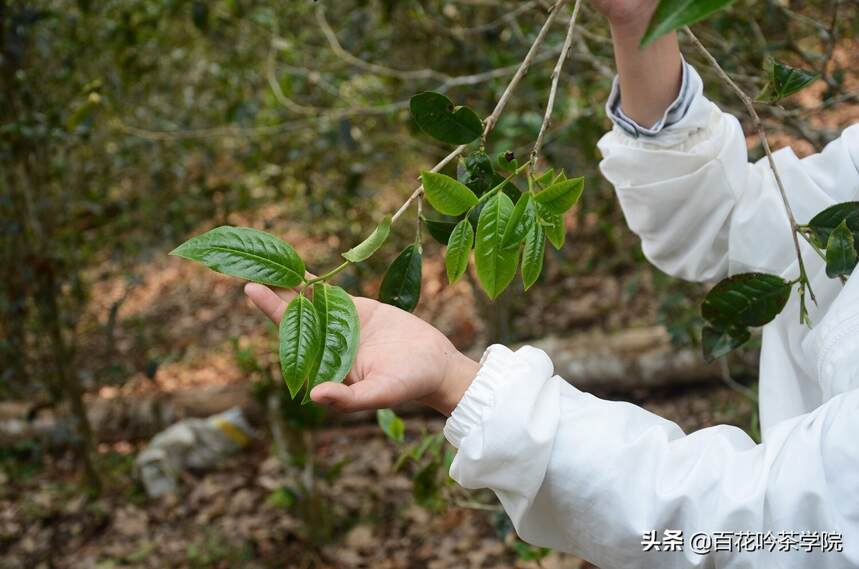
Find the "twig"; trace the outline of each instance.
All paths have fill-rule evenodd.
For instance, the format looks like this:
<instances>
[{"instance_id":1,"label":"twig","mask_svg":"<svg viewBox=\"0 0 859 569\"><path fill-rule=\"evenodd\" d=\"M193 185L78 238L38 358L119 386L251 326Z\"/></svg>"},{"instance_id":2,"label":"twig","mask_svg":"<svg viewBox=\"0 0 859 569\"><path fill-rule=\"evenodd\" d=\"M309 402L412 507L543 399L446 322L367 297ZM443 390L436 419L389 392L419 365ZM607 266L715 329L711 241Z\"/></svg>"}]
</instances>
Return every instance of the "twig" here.
<instances>
[{"instance_id":1,"label":"twig","mask_svg":"<svg viewBox=\"0 0 859 569\"><path fill-rule=\"evenodd\" d=\"M458 508L482 511L495 512L500 512L504 509L499 505L495 505L485 504L477 502L471 501L456 501L453 505Z\"/></svg>"},{"instance_id":2,"label":"twig","mask_svg":"<svg viewBox=\"0 0 859 569\"><path fill-rule=\"evenodd\" d=\"M829 28L826 33L826 52L821 67L821 76L831 88L838 84L829 76L829 68L832 61L838 38L838 27L839 9L841 4L839 0L833 0L832 5L832 10Z\"/></svg>"},{"instance_id":3,"label":"twig","mask_svg":"<svg viewBox=\"0 0 859 569\"><path fill-rule=\"evenodd\" d=\"M503 26L506 24L514 22L518 16L539 6L539 3L534 0L526 2L514 9L507 12L502 16L495 20L488 23L470 27L454 27L449 29L450 33L462 36L462 35L483 33L494 30Z\"/></svg>"},{"instance_id":4,"label":"twig","mask_svg":"<svg viewBox=\"0 0 859 569\"><path fill-rule=\"evenodd\" d=\"M754 106L754 101L733 80L724 70L715 58L693 33L690 28L686 26L685 31L695 45L719 76L737 95L743 103L752 119L753 123L766 155L784 205L790 225L800 273L799 285L802 306L800 318L805 321L807 316L804 309L804 293L807 289L811 298L816 304L816 299L807 276L799 241L799 227L790 204L782 179L780 175L762 122Z\"/></svg>"},{"instance_id":5,"label":"twig","mask_svg":"<svg viewBox=\"0 0 859 569\"><path fill-rule=\"evenodd\" d=\"M552 72L551 79L551 85L546 108L542 124L531 154L531 167L533 171L536 171L545 135L548 129L553 111L560 78L563 68L565 62L572 45L577 19L581 6L582 0L576 0L569 23L564 43L556 64Z\"/></svg>"},{"instance_id":6,"label":"twig","mask_svg":"<svg viewBox=\"0 0 859 569\"><path fill-rule=\"evenodd\" d=\"M325 16L325 7L320 3L315 10L317 22L331 49L335 55L354 66L378 74L404 79L437 79L443 81L451 79L449 75L432 69L410 70L400 70L369 62L359 58L343 48Z\"/></svg>"},{"instance_id":7,"label":"twig","mask_svg":"<svg viewBox=\"0 0 859 569\"><path fill-rule=\"evenodd\" d=\"M494 110L484 121L484 130L482 136L483 141L490 134L504 110L512 94L528 70L545 38L560 9L568 0L557 0L528 52L501 96ZM423 191L423 186L419 185L392 217L392 223L397 221L417 198L421 196ZM432 172L438 172L463 153L468 145L460 145L431 169Z\"/></svg>"},{"instance_id":8,"label":"twig","mask_svg":"<svg viewBox=\"0 0 859 569\"><path fill-rule=\"evenodd\" d=\"M330 108L314 107L298 103L286 97L273 75L273 70L269 66L266 78L278 102L292 112L302 115L300 119L286 121L276 124L254 127L240 127L232 125L193 129L157 130L138 127L127 124L116 116L112 122L113 126L129 134L149 140L165 141L240 136L247 137L280 134L302 129L315 123L328 120L333 121L345 118L364 116L376 116L390 114L408 108L410 100L403 100L376 106L357 106L346 108ZM509 65L474 74L452 77L434 90L443 94L455 86L470 86L509 75L519 69L519 65ZM555 47L533 59L532 64L547 60L558 53L559 48Z\"/></svg>"},{"instance_id":9,"label":"twig","mask_svg":"<svg viewBox=\"0 0 859 569\"><path fill-rule=\"evenodd\" d=\"M730 388L736 391L755 403L758 402L757 394L751 389L735 380L731 374L729 365L725 357L719 360L720 364L720 368L723 382Z\"/></svg>"},{"instance_id":10,"label":"twig","mask_svg":"<svg viewBox=\"0 0 859 569\"><path fill-rule=\"evenodd\" d=\"M570 0L557 0L553 6L550 13L525 58L520 65L517 71L499 100L493 112L484 122L485 127L483 137L484 140L494 127L498 119L506 106L508 101L518 84L527 72L531 65L537 52L560 9L560 8Z\"/></svg>"}]
</instances>

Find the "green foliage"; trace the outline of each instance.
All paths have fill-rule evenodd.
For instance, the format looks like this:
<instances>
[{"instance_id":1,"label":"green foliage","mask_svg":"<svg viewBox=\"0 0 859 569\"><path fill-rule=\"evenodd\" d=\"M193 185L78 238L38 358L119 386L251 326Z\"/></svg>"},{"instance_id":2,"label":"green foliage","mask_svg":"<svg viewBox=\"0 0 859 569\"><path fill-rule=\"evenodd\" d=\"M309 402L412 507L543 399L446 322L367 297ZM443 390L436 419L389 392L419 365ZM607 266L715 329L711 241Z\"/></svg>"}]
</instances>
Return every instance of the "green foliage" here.
<instances>
[{"instance_id":1,"label":"green foliage","mask_svg":"<svg viewBox=\"0 0 859 569\"><path fill-rule=\"evenodd\" d=\"M495 173L489 156L483 151L477 151L472 153L459 163L458 172L459 181L465 185L470 189L479 197L491 189L495 182Z\"/></svg>"},{"instance_id":2,"label":"green foliage","mask_svg":"<svg viewBox=\"0 0 859 569\"><path fill-rule=\"evenodd\" d=\"M716 325L751 327L763 326L771 321L781 312L790 296L792 284L777 276L760 273L744 273L726 279L717 284L706 297L702 307L702 316L709 322Z\"/></svg>"},{"instance_id":3,"label":"green foliage","mask_svg":"<svg viewBox=\"0 0 859 569\"><path fill-rule=\"evenodd\" d=\"M421 174L424 193L427 200L433 208L444 215L459 216L474 207L478 202L478 197L466 186L458 181L443 174L425 171Z\"/></svg>"},{"instance_id":4,"label":"green foliage","mask_svg":"<svg viewBox=\"0 0 859 569\"><path fill-rule=\"evenodd\" d=\"M702 347L704 357L707 362L711 362L716 359L724 356L743 345L750 340L751 334L748 328L736 327L729 327L725 329L713 326L705 326L702 331Z\"/></svg>"},{"instance_id":5,"label":"green foliage","mask_svg":"<svg viewBox=\"0 0 859 569\"><path fill-rule=\"evenodd\" d=\"M767 65L769 72L769 80L758 96L758 101L774 104L804 89L820 78L819 74L790 66L774 59L769 57Z\"/></svg>"},{"instance_id":6,"label":"green foliage","mask_svg":"<svg viewBox=\"0 0 859 569\"><path fill-rule=\"evenodd\" d=\"M512 545L512 547L519 559L526 562L531 561L540 561L546 557L551 553L551 549L537 547L517 539Z\"/></svg>"},{"instance_id":7,"label":"green foliage","mask_svg":"<svg viewBox=\"0 0 859 569\"><path fill-rule=\"evenodd\" d=\"M831 233L844 222L853 234L855 240L859 240L859 202L846 202L829 207L812 218L806 227L809 231L811 240L818 248L823 249L827 247Z\"/></svg>"},{"instance_id":8,"label":"green foliage","mask_svg":"<svg viewBox=\"0 0 859 569\"><path fill-rule=\"evenodd\" d=\"M359 317L352 298L340 287L323 283L318 283L313 286L313 304L320 322L320 328L322 332L321 352L309 377L310 381L305 392L305 399L309 399L309 394L313 387L325 381L342 382L352 368L359 344Z\"/></svg>"},{"instance_id":9,"label":"green foliage","mask_svg":"<svg viewBox=\"0 0 859 569\"><path fill-rule=\"evenodd\" d=\"M439 510L444 507L443 490L451 481L447 473L450 467L451 458L450 453L444 452L444 445L445 441L443 433L428 434L425 430L416 443L403 447L400 454L393 467L394 471L400 471L408 462L414 466L413 485L412 493L416 503L420 506L432 510ZM394 436L388 436L398 444L403 444L403 439L397 440Z\"/></svg>"},{"instance_id":10,"label":"green foliage","mask_svg":"<svg viewBox=\"0 0 859 569\"><path fill-rule=\"evenodd\" d=\"M293 399L309 380L322 350L322 331L318 314L312 302L302 295L299 295L290 302L280 324L280 348L279 353L283 378Z\"/></svg>"},{"instance_id":11,"label":"green foliage","mask_svg":"<svg viewBox=\"0 0 859 569\"><path fill-rule=\"evenodd\" d=\"M857 253L853 234L848 227L846 220L843 220L839 226L831 232L827 243L826 252L826 274L831 278L850 276L857 264Z\"/></svg>"},{"instance_id":12,"label":"green foliage","mask_svg":"<svg viewBox=\"0 0 859 569\"><path fill-rule=\"evenodd\" d=\"M501 169L510 172L518 171L519 165L518 161L515 157L515 155L511 150L497 154L496 161Z\"/></svg>"},{"instance_id":13,"label":"green foliage","mask_svg":"<svg viewBox=\"0 0 859 569\"><path fill-rule=\"evenodd\" d=\"M448 246L445 259L446 270L449 282L453 284L464 274L468 267L471 253L474 243L474 230L468 219L463 219L456 226L449 238Z\"/></svg>"},{"instance_id":14,"label":"green foliage","mask_svg":"<svg viewBox=\"0 0 859 569\"><path fill-rule=\"evenodd\" d=\"M422 274L422 250L419 244L412 244L405 248L390 265L382 281L379 294L379 300L385 303L390 304L408 312L413 312L419 301L420 297Z\"/></svg>"},{"instance_id":15,"label":"green foliage","mask_svg":"<svg viewBox=\"0 0 859 569\"><path fill-rule=\"evenodd\" d=\"M222 226L190 239L172 251L171 255L199 262L215 271L264 284L282 287L293 287L304 281L305 267L302 260L291 246L272 235L253 229Z\"/></svg>"},{"instance_id":16,"label":"green foliage","mask_svg":"<svg viewBox=\"0 0 859 569\"><path fill-rule=\"evenodd\" d=\"M546 211L538 207L538 222L541 224L548 239L557 250L562 249L565 243L566 237L566 225L563 216Z\"/></svg>"},{"instance_id":17,"label":"green foliage","mask_svg":"<svg viewBox=\"0 0 859 569\"><path fill-rule=\"evenodd\" d=\"M468 144L481 136L483 128L482 121L471 108L461 106L457 107L445 96L434 92L424 92L412 97L410 103L410 110L415 121L422 130L436 139L449 144L457 145Z\"/></svg>"},{"instance_id":18,"label":"green foliage","mask_svg":"<svg viewBox=\"0 0 859 569\"><path fill-rule=\"evenodd\" d=\"M377 422L384 433L395 443L403 443L405 438L405 425L401 418L396 415L391 409L379 409L377 412Z\"/></svg>"},{"instance_id":19,"label":"green foliage","mask_svg":"<svg viewBox=\"0 0 859 569\"><path fill-rule=\"evenodd\" d=\"M647 46L660 37L681 28L695 23L732 4L735 0L660 0L646 32L642 38L641 47Z\"/></svg>"},{"instance_id":20,"label":"green foliage","mask_svg":"<svg viewBox=\"0 0 859 569\"><path fill-rule=\"evenodd\" d=\"M363 242L342 255L346 259L351 262L356 263L362 262L370 258L385 242L390 234L391 222L391 216L386 216L382 222L377 227Z\"/></svg>"},{"instance_id":21,"label":"green foliage","mask_svg":"<svg viewBox=\"0 0 859 569\"><path fill-rule=\"evenodd\" d=\"M702 346L705 359L710 361L726 354L747 342L751 336L748 328L762 326L772 321L784 308L790 296L793 284L777 276L760 273L744 273L722 280L707 295L702 306L702 315L708 323L702 334Z\"/></svg>"},{"instance_id":22,"label":"green foliage","mask_svg":"<svg viewBox=\"0 0 859 569\"><path fill-rule=\"evenodd\" d=\"M577 178L563 181L553 184L544 190L534 195L535 202L541 206L544 210L557 215L562 215L578 202L583 192L584 186L584 178Z\"/></svg>"},{"instance_id":23,"label":"green foliage","mask_svg":"<svg viewBox=\"0 0 859 569\"><path fill-rule=\"evenodd\" d=\"M291 489L287 487L275 489L266 499L266 503L277 509L290 510L296 505L298 498L295 492Z\"/></svg>"},{"instance_id":24,"label":"green foliage","mask_svg":"<svg viewBox=\"0 0 859 569\"><path fill-rule=\"evenodd\" d=\"M516 203L509 219L505 227L502 239L502 247L507 248L517 246L526 236L529 232L536 224L536 208L532 200L530 193L524 193Z\"/></svg>"},{"instance_id":25,"label":"green foliage","mask_svg":"<svg viewBox=\"0 0 859 569\"><path fill-rule=\"evenodd\" d=\"M524 289L529 290L538 279L542 271L546 247L545 236L542 226L534 224L528 232L523 249L521 273Z\"/></svg>"},{"instance_id":26,"label":"green foliage","mask_svg":"<svg viewBox=\"0 0 859 569\"><path fill-rule=\"evenodd\" d=\"M506 194L498 192L487 202L480 215L476 236L475 258L477 275L479 283L490 299L494 300L511 282L515 276L518 263L519 248L503 248L504 232L514 209L513 203Z\"/></svg>"},{"instance_id":27,"label":"green foliage","mask_svg":"<svg viewBox=\"0 0 859 569\"><path fill-rule=\"evenodd\" d=\"M454 230L458 226L458 221L431 219L424 216L422 220L432 238L436 240L439 244L446 245L449 243L450 237Z\"/></svg>"}]
</instances>

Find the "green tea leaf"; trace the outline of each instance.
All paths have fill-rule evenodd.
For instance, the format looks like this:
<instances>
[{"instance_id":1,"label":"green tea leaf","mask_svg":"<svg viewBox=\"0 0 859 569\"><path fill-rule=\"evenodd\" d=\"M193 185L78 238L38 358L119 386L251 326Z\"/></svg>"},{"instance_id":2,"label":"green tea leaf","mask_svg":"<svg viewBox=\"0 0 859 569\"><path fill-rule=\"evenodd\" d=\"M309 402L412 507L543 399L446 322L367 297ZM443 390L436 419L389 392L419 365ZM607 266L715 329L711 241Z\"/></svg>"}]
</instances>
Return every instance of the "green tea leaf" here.
<instances>
[{"instance_id":1,"label":"green tea leaf","mask_svg":"<svg viewBox=\"0 0 859 569\"><path fill-rule=\"evenodd\" d=\"M507 248L515 246L522 242L529 231L536 223L536 209L531 200L531 194L527 193L522 195L516 204L505 228L502 243L502 247Z\"/></svg>"},{"instance_id":2,"label":"green tea leaf","mask_svg":"<svg viewBox=\"0 0 859 569\"><path fill-rule=\"evenodd\" d=\"M446 96L433 92L424 92L412 97L410 103L411 113L419 127L426 133L440 141L456 145L468 144L481 136L483 131L482 121L474 111L467 107L456 107Z\"/></svg>"},{"instance_id":3,"label":"green tea leaf","mask_svg":"<svg viewBox=\"0 0 859 569\"><path fill-rule=\"evenodd\" d=\"M767 64L769 71L769 80L758 96L758 101L774 104L787 97L807 87L819 78L819 74L792 67L769 57Z\"/></svg>"},{"instance_id":4,"label":"green tea leaf","mask_svg":"<svg viewBox=\"0 0 859 569\"><path fill-rule=\"evenodd\" d=\"M859 241L859 202L845 202L829 207L812 218L808 225L811 230L811 237L813 241L820 249L826 249L830 235L842 222L846 222L847 226L854 235L854 240Z\"/></svg>"},{"instance_id":5,"label":"green tea leaf","mask_svg":"<svg viewBox=\"0 0 859 569\"><path fill-rule=\"evenodd\" d=\"M515 205L524 193L520 191L518 187L510 180L496 173L493 182L493 187L500 187L501 191L505 193Z\"/></svg>"},{"instance_id":6,"label":"green tea leaf","mask_svg":"<svg viewBox=\"0 0 859 569\"><path fill-rule=\"evenodd\" d=\"M420 506L432 510L436 510L442 507L441 490L438 473L441 466L440 461L431 461L420 468L413 478L413 488L412 492L414 500Z\"/></svg>"},{"instance_id":7,"label":"green tea leaf","mask_svg":"<svg viewBox=\"0 0 859 569\"><path fill-rule=\"evenodd\" d=\"M782 311L790 296L792 284L777 276L759 273L744 273L722 280L709 292L702 306L702 315L709 323L723 329L763 326L771 321Z\"/></svg>"},{"instance_id":8,"label":"green tea leaf","mask_svg":"<svg viewBox=\"0 0 859 569\"><path fill-rule=\"evenodd\" d=\"M443 174L424 171L421 176L425 196L430 205L440 213L453 216L461 215L477 204L478 198L470 189L456 180Z\"/></svg>"},{"instance_id":9,"label":"green tea leaf","mask_svg":"<svg viewBox=\"0 0 859 569\"><path fill-rule=\"evenodd\" d=\"M411 313L417 306L420 297L422 273L422 250L417 244L412 244L404 249L388 268L381 285L379 299L383 302L400 308Z\"/></svg>"},{"instance_id":10,"label":"green tea leaf","mask_svg":"<svg viewBox=\"0 0 859 569\"><path fill-rule=\"evenodd\" d=\"M535 223L528 232L526 236L523 251L521 272L524 288L527 291L538 279L542 271L546 247L544 231L541 225Z\"/></svg>"},{"instance_id":11,"label":"green tea leaf","mask_svg":"<svg viewBox=\"0 0 859 569\"><path fill-rule=\"evenodd\" d=\"M312 302L300 294L290 302L280 324L279 333L279 352L282 375L290 393L291 397L295 397L308 380L315 367L321 351L322 337L319 317Z\"/></svg>"},{"instance_id":12,"label":"green tea leaf","mask_svg":"<svg viewBox=\"0 0 859 569\"><path fill-rule=\"evenodd\" d=\"M405 429L404 423L391 409L379 409L377 412L377 420L378 424L384 433L393 441L397 443L404 443Z\"/></svg>"},{"instance_id":13,"label":"green tea leaf","mask_svg":"<svg viewBox=\"0 0 859 569\"><path fill-rule=\"evenodd\" d=\"M271 234L249 228L222 226L190 239L172 251L171 255L199 262L215 271L259 283L287 288L296 286L304 281L305 269L303 261L291 246Z\"/></svg>"},{"instance_id":14,"label":"green tea leaf","mask_svg":"<svg viewBox=\"0 0 859 569\"><path fill-rule=\"evenodd\" d=\"M512 201L504 194L499 192L487 201L481 213L478 223L476 242L476 267L478 279L483 289L490 298L494 300L511 282L515 276L518 263L519 248L503 248L503 242L504 232L514 207Z\"/></svg>"},{"instance_id":15,"label":"green tea leaf","mask_svg":"<svg viewBox=\"0 0 859 569\"><path fill-rule=\"evenodd\" d=\"M849 276L853 271L857 264L857 254L854 237L847 225L846 220L843 220L837 228L830 233L826 250L826 274L831 278Z\"/></svg>"},{"instance_id":16,"label":"green tea leaf","mask_svg":"<svg viewBox=\"0 0 859 569\"><path fill-rule=\"evenodd\" d=\"M719 358L724 356L749 341L751 334L747 328L737 327L729 328L727 331L718 327L705 326L702 331L702 347L704 359L709 363Z\"/></svg>"},{"instance_id":17,"label":"green tea leaf","mask_svg":"<svg viewBox=\"0 0 859 569\"><path fill-rule=\"evenodd\" d=\"M447 275L450 283L453 284L464 274L468 267L471 252L474 242L474 231L471 224L468 219L463 219L455 228L450 237L446 254L445 261Z\"/></svg>"},{"instance_id":18,"label":"green tea leaf","mask_svg":"<svg viewBox=\"0 0 859 569\"><path fill-rule=\"evenodd\" d=\"M430 219L426 217L422 217L422 220L430 235L439 243L443 245L447 245L450 239L451 234L459 222L451 216L451 220L445 219Z\"/></svg>"},{"instance_id":19,"label":"green tea leaf","mask_svg":"<svg viewBox=\"0 0 859 569\"><path fill-rule=\"evenodd\" d=\"M584 185L584 178L576 178L559 182L534 195L534 200L542 206L547 211L560 215L564 213L577 203L583 193Z\"/></svg>"},{"instance_id":20,"label":"green tea leaf","mask_svg":"<svg viewBox=\"0 0 859 569\"><path fill-rule=\"evenodd\" d=\"M350 295L343 288L323 283L313 284L313 304L320 322L321 338L321 352L310 375L310 382L305 394L305 400L309 399L310 390L317 385L327 381L342 382L351 369L358 349L360 337L358 312Z\"/></svg>"},{"instance_id":21,"label":"green tea leaf","mask_svg":"<svg viewBox=\"0 0 859 569\"><path fill-rule=\"evenodd\" d=\"M554 169L551 168L535 178L536 185L541 189L549 187L552 183L555 177Z\"/></svg>"},{"instance_id":22,"label":"green tea leaf","mask_svg":"<svg viewBox=\"0 0 859 569\"><path fill-rule=\"evenodd\" d=\"M522 561L539 561L551 554L552 550L548 548L542 548L531 545L518 539L513 542L512 547L518 558Z\"/></svg>"},{"instance_id":23,"label":"green tea leaf","mask_svg":"<svg viewBox=\"0 0 859 569\"><path fill-rule=\"evenodd\" d=\"M685 26L691 25L732 4L734 0L660 0L646 32L641 41L641 46L645 47L660 37Z\"/></svg>"},{"instance_id":24,"label":"green tea leaf","mask_svg":"<svg viewBox=\"0 0 859 569\"><path fill-rule=\"evenodd\" d=\"M358 263L364 261L372 256L384 243L387 239L390 233L391 223L391 216L386 216L383 220L369 236L361 243L348 251L341 255L346 259L354 263Z\"/></svg>"},{"instance_id":25,"label":"green tea leaf","mask_svg":"<svg viewBox=\"0 0 859 569\"><path fill-rule=\"evenodd\" d=\"M461 170L458 176L460 182L470 189L479 197L492 188L494 184L495 173L492 166L491 160L485 152L481 151L477 151L472 153L464 160L460 162Z\"/></svg>"},{"instance_id":26,"label":"green tea leaf","mask_svg":"<svg viewBox=\"0 0 859 569\"><path fill-rule=\"evenodd\" d=\"M565 242L566 232L566 224L563 216L555 214L550 212L538 210L538 220L542 226L547 237L557 251L563 248Z\"/></svg>"}]
</instances>

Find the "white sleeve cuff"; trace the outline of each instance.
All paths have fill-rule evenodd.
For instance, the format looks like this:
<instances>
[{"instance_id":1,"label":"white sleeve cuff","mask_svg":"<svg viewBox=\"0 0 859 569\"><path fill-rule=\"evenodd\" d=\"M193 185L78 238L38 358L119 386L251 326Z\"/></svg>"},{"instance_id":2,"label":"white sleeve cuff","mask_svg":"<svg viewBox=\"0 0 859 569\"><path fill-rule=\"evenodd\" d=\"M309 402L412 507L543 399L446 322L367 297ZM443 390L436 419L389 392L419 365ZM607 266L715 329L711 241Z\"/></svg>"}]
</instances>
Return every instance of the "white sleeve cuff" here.
<instances>
[{"instance_id":1,"label":"white sleeve cuff","mask_svg":"<svg viewBox=\"0 0 859 569\"><path fill-rule=\"evenodd\" d=\"M552 362L544 352L530 346L524 346L515 352L504 346L496 344L488 347L481 358L478 373L463 397L446 422L444 429L445 438L458 450L462 440L474 427L482 423L485 413L495 407L496 388L512 381L508 374L517 360L530 366L536 375L543 377L553 376L554 371Z\"/></svg>"},{"instance_id":2,"label":"white sleeve cuff","mask_svg":"<svg viewBox=\"0 0 859 569\"><path fill-rule=\"evenodd\" d=\"M607 114L614 124L626 133L634 138L645 137L651 138L660 135L663 131L672 127L683 121L695 101L703 92L703 82L694 68L683 59L682 68L682 82L678 96L674 101L665 111L662 117L653 125L649 127L644 127L626 115L623 111L618 77L615 77L610 95L606 105Z\"/></svg>"}]
</instances>

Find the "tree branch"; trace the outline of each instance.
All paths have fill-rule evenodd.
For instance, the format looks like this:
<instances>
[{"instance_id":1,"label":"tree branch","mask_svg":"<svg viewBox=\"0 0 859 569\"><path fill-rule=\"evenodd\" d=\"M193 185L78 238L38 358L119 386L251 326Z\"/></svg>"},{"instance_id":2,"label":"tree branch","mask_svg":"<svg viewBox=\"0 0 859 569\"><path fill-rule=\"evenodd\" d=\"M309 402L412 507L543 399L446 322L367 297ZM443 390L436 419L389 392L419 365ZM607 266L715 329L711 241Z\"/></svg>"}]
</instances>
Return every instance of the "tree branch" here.
<instances>
[{"instance_id":1,"label":"tree branch","mask_svg":"<svg viewBox=\"0 0 859 569\"><path fill-rule=\"evenodd\" d=\"M451 79L449 75L432 69L410 70L400 70L369 62L357 57L342 47L334 31L325 16L325 7L320 3L315 10L316 18L322 32L335 55L352 65L379 75L384 75L397 78L414 80L433 79L444 81Z\"/></svg>"},{"instance_id":2,"label":"tree branch","mask_svg":"<svg viewBox=\"0 0 859 569\"><path fill-rule=\"evenodd\" d=\"M494 110L484 121L484 130L482 136L484 141L494 128L516 88L529 69L534 60L537 53L562 6L570 0L557 0L551 10L527 54L519 66L516 72L499 99ZM423 186L419 185L392 217L392 223L399 219L416 199L422 195ZM431 172L438 172L463 153L468 145L460 145L432 168Z\"/></svg>"},{"instance_id":3,"label":"tree branch","mask_svg":"<svg viewBox=\"0 0 859 569\"><path fill-rule=\"evenodd\" d=\"M541 127L531 154L531 170L536 171L545 135L548 129L553 111L560 77L568 54L571 48L578 16L581 6L582 0L576 0L569 23L564 43L560 54L551 76L551 84L546 109Z\"/></svg>"},{"instance_id":4,"label":"tree branch","mask_svg":"<svg viewBox=\"0 0 859 569\"><path fill-rule=\"evenodd\" d=\"M779 172L762 122L754 106L754 102L733 80L724 70L715 58L687 26L683 29L698 49L723 81L734 91L741 100L751 117L761 143L766 154L769 165L775 179L777 187L783 202L790 226L800 273L800 279L799 283L802 306L801 313L801 319L805 320L807 315L803 314L804 310L804 290L808 290L812 301L816 302L815 296L808 279L799 241L799 227L790 204L785 187Z\"/></svg>"}]
</instances>

